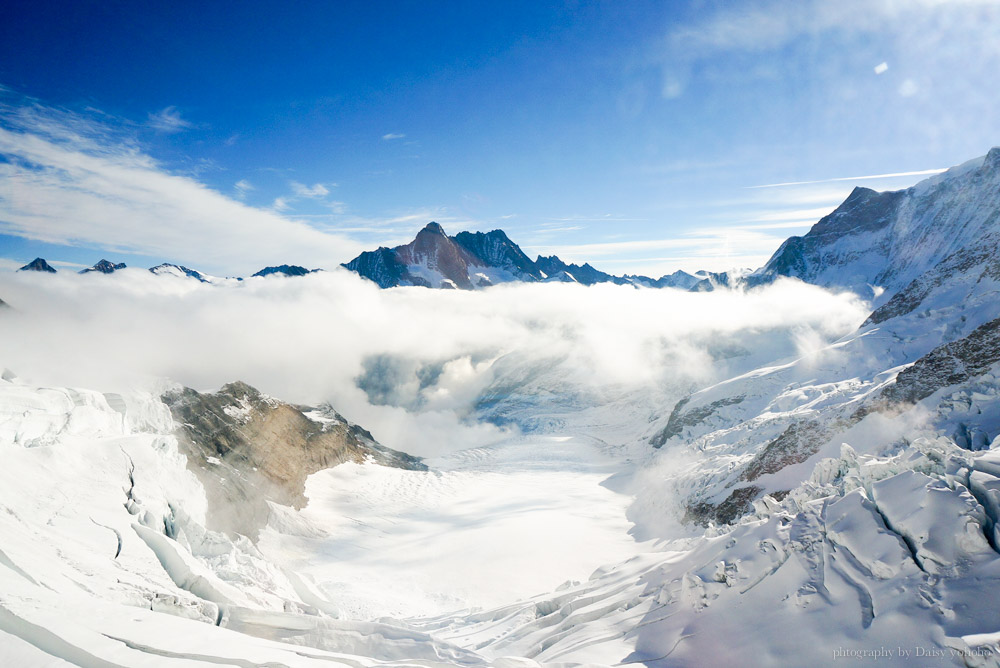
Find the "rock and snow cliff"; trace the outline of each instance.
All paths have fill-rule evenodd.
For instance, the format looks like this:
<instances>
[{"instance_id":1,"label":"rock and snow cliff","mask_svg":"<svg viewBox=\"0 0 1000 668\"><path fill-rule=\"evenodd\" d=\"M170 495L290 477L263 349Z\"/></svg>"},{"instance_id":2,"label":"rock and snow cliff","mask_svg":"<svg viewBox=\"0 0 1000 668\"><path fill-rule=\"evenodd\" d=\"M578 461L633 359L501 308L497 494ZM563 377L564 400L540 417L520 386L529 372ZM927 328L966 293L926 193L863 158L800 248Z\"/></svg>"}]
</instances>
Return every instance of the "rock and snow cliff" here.
<instances>
[{"instance_id":1,"label":"rock and snow cliff","mask_svg":"<svg viewBox=\"0 0 1000 668\"><path fill-rule=\"evenodd\" d=\"M345 462L367 462L409 469L427 470L418 459L382 446L364 429L347 421L330 406L310 407L293 406L262 394L244 382L226 384L216 393L204 394L188 388L170 391L162 397L176 420L179 448L188 458L188 467L197 474L209 498L206 526L210 529L242 534L255 538L268 521L272 503L299 508L306 504L305 481L309 475Z\"/></svg>"},{"instance_id":2,"label":"rock and snow cliff","mask_svg":"<svg viewBox=\"0 0 1000 668\"><path fill-rule=\"evenodd\" d=\"M729 285L729 275L698 271L694 275L681 271L656 279L635 275L615 276L594 268L588 262L581 265L566 263L556 256L538 256L534 262L500 229L485 233L464 231L450 238L438 223L432 222L419 232L414 241L406 245L365 252L343 266L376 283L379 287L414 286L453 289L478 289L499 283L518 282L564 282L591 285L606 283L654 288L672 288L705 291Z\"/></svg>"},{"instance_id":3,"label":"rock and snow cliff","mask_svg":"<svg viewBox=\"0 0 1000 668\"><path fill-rule=\"evenodd\" d=\"M962 254L974 254L986 247L995 248L1000 218L1000 146L984 156L967 162L901 191L880 193L859 187L833 212L814 225L806 235L787 239L766 265L748 278L749 284L754 285L787 275L825 287L846 288L862 292L873 287L893 294L945 261L958 264Z\"/></svg>"},{"instance_id":4,"label":"rock and snow cliff","mask_svg":"<svg viewBox=\"0 0 1000 668\"><path fill-rule=\"evenodd\" d=\"M90 268L83 269L79 273L83 274L90 273L97 273L110 274L127 267L125 263L113 263L103 258Z\"/></svg>"}]
</instances>

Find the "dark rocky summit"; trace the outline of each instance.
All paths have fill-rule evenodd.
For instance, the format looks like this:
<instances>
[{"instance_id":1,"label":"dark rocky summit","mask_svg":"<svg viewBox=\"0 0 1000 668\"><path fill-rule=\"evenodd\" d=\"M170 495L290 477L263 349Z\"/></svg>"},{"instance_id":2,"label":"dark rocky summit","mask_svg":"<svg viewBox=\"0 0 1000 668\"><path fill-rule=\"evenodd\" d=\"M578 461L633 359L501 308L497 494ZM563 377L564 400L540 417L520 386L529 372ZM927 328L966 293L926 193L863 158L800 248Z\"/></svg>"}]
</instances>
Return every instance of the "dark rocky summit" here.
<instances>
[{"instance_id":1,"label":"dark rocky summit","mask_svg":"<svg viewBox=\"0 0 1000 668\"><path fill-rule=\"evenodd\" d=\"M319 269L309 270L302 266L283 264L281 265L265 267L252 275L254 277L264 277L272 275L282 275L287 277L302 276L319 271Z\"/></svg>"},{"instance_id":2,"label":"dark rocky summit","mask_svg":"<svg viewBox=\"0 0 1000 668\"><path fill-rule=\"evenodd\" d=\"M106 274L111 274L118 270L126 268L126 263L113 263L105 259L102 259L91 267L82 270L78 273L83 274L94 272Z\"/></svg>"},{"instance_id":3,"label":"dark rocky summit","mask_svg":"<svg viewBox=\"0 0 1000 668\"><path fill-rule=\"evenodd\" d=\"M34 271L50 273L56 273L56 269L50 266L44 259L39 257L35 259L31 262L21 267L18 271Z\"/></svg>"}]
</instances>

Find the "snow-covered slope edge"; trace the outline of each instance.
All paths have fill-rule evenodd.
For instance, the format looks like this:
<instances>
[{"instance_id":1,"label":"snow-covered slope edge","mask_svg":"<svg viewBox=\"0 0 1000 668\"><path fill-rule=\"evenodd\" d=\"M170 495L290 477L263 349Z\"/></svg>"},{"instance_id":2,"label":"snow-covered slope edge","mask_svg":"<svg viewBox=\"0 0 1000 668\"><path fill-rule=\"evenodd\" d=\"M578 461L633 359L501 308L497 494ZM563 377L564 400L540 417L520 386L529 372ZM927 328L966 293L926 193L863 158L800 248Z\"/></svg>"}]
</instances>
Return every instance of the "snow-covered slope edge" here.
<instances>
[{"instance_id":1,"label":"snow-covered slope edge","mask_svg":"<svg viewBox=\"0 0 1000 668\"><path fill-rule=\"evenodd\" d=\"M837 456L819 461L808 478L780 502L769 496L757 503L753 514L731 527L662 543L661 551L599 570L585 583L568 583L559 591L524 603L486 612L429 619L414 625L487 655L516 654L544 663L665 666L736 665L825 665L845 657L856 659L881 649L884 665L912 665L913 658L934 659L934 665L1000 666L1000 629L989 592L1000 586L1000 557L997 553L995 521L1000 484L997 453L971 455L947 439L921 438L880 455L862 455L845 443ZM634 648L627 657L620 656L624 647Z\"/></svg>"},{"instance_id":2,"label":"snow-covered slope edge","mask_svg":"<svg viewBox=\"0 0 1000 668\"><path fill-rule=\"evenodd\" d=\"M207 505L204 491L179 451L167 407L151 395L107 395L94 391L26 386L7 374L0 384L0 532L0 663L7 665L60 665L60 660L83 666L197 665L203 664L365 666L406 658L412 665L480 665L485 662L472 653L395 624L341 620L321 610L334 607L305 582L267 561L247 538L208 531L204 529Z\"/></svg>"},{"instance_id":3,"label":"snow-covered slope edge","mask_svg":"<svg viewBox=\"0 0 1000 668\"><path fill-rule=\"evenodd\" d=\"M886 299L950 256L980 248L985 237L995 232L1000 214L1000 147L995 147L987 154L925 180L906 190L880 193L860 186L833 212L814 225L805 236L787 239L766 265L746 279L750 286L770 281L779 276L789 276L822 286L848 288L872 297L885 292Z\"/></svg>"}]
</instances>

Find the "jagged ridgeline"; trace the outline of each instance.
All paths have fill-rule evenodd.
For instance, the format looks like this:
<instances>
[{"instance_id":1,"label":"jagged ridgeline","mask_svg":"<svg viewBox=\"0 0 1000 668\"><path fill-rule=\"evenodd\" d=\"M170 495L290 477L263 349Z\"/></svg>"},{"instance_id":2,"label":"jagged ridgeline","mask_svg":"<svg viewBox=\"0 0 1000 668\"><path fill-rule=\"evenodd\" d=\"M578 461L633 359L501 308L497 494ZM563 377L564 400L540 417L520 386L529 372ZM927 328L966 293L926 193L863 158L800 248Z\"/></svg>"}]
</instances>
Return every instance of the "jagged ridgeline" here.
<instances>
[{"instance_id":1,"label":"jagged ridgeline","mask_svg":"<svg viewBox=\"0 0 1000 668\"><path fill-rule=\"evenodd\" d=\"M638 275L615 276L594 268L589 264L567 264L554 255L531 260L501 229L488 232L462 232L450 238L438 223L430 222L409 244L366 252L342 266L374 282L380 287L415 286L445 289L480 289L500 283L521 282L558 282L591 285L607 283L652 288L675 288L694 291L711 291L718 287L735 285L739 280L739 274L698 271L692 274L679 270L656 279ZM194 279L203 283L226 285L244 281L241 277L217 277L174 263L162 263L148 269L155 275ZM266 267L252 274L252 278L283 277L299 277L324 271L291 264L281 264ZM111 274L126 268L126 264L103 259L78 273ZM57 273L43 258L37 258L18 270Z\"/></svg>"},{"instance_id":2,"label":"jagged ridgeline","mask_svg":"<svg viewBox=\"0 0 1000 668\"><path fill-rule=\"evenodd\" d=\"M730 284L732 279L728 274L699 271L691 274L681 271L656 279L634 275L615 276L596 269L589 264L567 264L555 255L547 257L539 256L533 261L500 229L486 233L464 231L452 237L447 235L441 225L431 221L410 243L392 248L381 247L374 251L365 252L343 266L374 282L381 287L414 286L447 289L478 289L501 283L520 282L563 282L590 285L605 283L657 288L671 287L688 290L707 291Z\"/></svg>"},{"instance_id":3,"label":"jagged ridgeline","mask_svg":"<svg viewBox=\"0 0 1000 668\"><path fill-rule=\"evenodd\" d=\"M687 498L685 519L700 523L734 523L754 511L765 497L781 501L799 479L788 471L806 472L810 464L872 426L873 421L904 417L931 425L961 451L984 452L1000 443L1000 418L994 405L999 323L997 296L1000 292L1000 148L901 191L881 193L859 187L833 212L819 221L805 236L788 238L765 266L745 279L751 288L787 276L832 289L849 290L871 299L875 308L857 332L844 339L836 348L845 359L827 370L806 360L771 368L695 392L677 402L648 438L652 447L669 449L680 444L734 454L728 468Z\"/></svg>"}]
</instances>

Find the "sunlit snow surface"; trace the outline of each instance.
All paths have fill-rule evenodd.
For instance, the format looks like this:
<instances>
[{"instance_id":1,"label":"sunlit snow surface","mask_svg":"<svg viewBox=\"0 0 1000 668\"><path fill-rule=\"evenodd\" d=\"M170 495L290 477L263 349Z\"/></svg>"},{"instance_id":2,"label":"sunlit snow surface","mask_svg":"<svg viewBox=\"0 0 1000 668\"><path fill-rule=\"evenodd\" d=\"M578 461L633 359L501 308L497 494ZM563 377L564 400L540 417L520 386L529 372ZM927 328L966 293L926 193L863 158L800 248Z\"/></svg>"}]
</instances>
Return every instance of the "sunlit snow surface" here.
<instances>
[{"instance_id":1,"label":"sunlit snow surface","mask_svg":"<svg viewBox=\"0 0 1000 668\"><path fill-rule=\"evenodd\" d=\"M909 650L912 657L882 656L878 665L912 665L917 651L944 665L998 665L1000 566L997 550L1000 508L1000 369L994 364L961 381L935 378L933 392L914 405L850 420L908 367L940 344L962 340L997 316L998 281L969 274L966 293L935 292L914 311L859 329L865 305L793 282L759 292L699 295L558 286L488 290L474 295L370 290L338 274L228 288L144 275L139 277L10 278L3 290L19 308L0 321L12 368L28 367L23 381L6 372L0 384L0 665L171 666L574 665L828 665L839 651ZM431 470L417 473L352 463L312 475L306 485L309 502L301 511L276 506L259 543L205 531L206 495L179 452L170 415L154 394L117 389L121 370L153 376L178 374L201 389L215 388L250 368L267 386L343 399L345 413L392 446L418 445ZM765 492L729 526L702 526L684 519L692 503L718 504L752 481L742 476L790 426L811 421L836 428L817 436L803 455L751 480ZM401 382L388 393L358 388L370 356L387 354L381 367ZM29 372L51 379L63 374L107 379L88 390L32 383ZM672 409L682 397L688 420L670 431Z\"/></svg>"},{"instance_id":2,"label":"sunlit snow surface","mask_svg":"<svg viewBox=\"0 0 1000 668\"><path fill-rule=\"evenodd\" d=\"M347 464L311 476L307 486L308 505L300 515L322 537L302 536L302 525L290 528L300 536L285 535L278 526L264 533L260 545L262 553L312 579L347 616L362 618L427 616L464 608L492 607L551 590L568 580L585 580L597 566L631 557L640 547L626 534L631 525L624 516L630 497L611 491L600 484L620 467L597 446L581 439L539 437L456 453L430 462L431 472L409 471L370 465Z\"/></svg>"}]
</instances>

